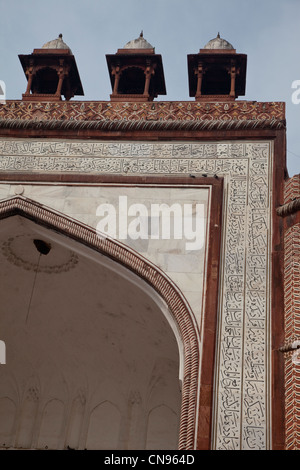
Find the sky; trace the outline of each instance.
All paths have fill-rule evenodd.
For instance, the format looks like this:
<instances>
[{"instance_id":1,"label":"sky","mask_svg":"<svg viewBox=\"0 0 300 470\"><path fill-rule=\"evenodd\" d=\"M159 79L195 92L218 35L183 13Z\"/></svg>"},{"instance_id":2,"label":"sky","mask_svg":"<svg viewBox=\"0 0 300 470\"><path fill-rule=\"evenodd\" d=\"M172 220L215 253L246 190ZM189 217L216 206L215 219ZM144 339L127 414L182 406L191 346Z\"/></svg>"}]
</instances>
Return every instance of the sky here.
<instances>
[{"instance_id":1,"label":"sky","mask_svg":"<svg viewBox=\"0 0 300 470\"><path fill-rule=\"evenodd\" d=\"M18 57L19 54L30 54L34 49L55 38L61 33L74 54L84 90L84 97L72 98L82 100L108 101L111 88L105 55L115 53L129 41L138 37L142 30L145 39L155 47L155 52L162 55L167 94L156 99L163 101L195 101L189 97L187 63L187 55L196 53L219 32L221 37L230 42L238 53L247 54L246 96L238 98L253 101L284 101L286 105L287 133L287 166L290 177L300 172L300 0L118 0L0 0L0 79L5 82L7 99L20 99L26 88L26 79Z\"/></svg>"}]
</instances>

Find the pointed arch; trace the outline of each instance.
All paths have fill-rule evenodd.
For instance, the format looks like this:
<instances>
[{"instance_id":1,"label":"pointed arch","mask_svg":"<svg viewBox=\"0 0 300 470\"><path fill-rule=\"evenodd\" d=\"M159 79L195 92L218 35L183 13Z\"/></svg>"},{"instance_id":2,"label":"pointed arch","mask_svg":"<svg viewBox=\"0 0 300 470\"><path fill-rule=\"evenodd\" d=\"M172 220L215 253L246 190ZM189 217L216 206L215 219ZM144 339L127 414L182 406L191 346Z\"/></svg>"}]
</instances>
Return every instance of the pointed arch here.
<instances>
[{"instance_id":1,"label":"pointed arch","mask_svg":"<svg viewBox=\"0 0 300 470\"><path fill-rule=\"evenodd\" d=\"M115 240L107 237L101 239L95 230L60 213L22 196L18 196L0 201L0 220L16 215L20 215L37 223L69 237L108 257L131 271L153 288L166 303L178 328L183 348L183 365L182 396L179 439L179 449L193 449L195 445L196 431L199 370L199 335L193 314L187 302L175 284L157 267L138 253Z\"/></svg>"}]
</instances>

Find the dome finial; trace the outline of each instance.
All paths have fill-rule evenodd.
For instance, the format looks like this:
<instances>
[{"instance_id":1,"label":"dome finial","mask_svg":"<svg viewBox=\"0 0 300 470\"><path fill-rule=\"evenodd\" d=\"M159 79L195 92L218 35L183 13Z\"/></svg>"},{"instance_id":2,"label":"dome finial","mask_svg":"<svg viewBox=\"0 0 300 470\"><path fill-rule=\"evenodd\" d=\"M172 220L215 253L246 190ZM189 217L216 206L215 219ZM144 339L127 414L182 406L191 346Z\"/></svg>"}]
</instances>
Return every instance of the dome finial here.
<instances>
[{"instance_id":1,"label":"dome finial","mask_svg":"<svg viewBox=\"0 0 300 470\"><path fill-rule=\"evenodd\" d=\"M59 38L62 38L63 36L61 32L59 35Z\"/></svg>"},{"instance_id":2,"label":"dome finial","mask_svg":"<svg viewBox=\"0 0 300 470\"><path fill-rule=\"evenodd\" d=\"M220 33L218 31L217 38L220 38Z\"/></svg>"},{"instance_id":3,"label":"dome finial","mask_svg":"<svg viewBox=\"0 0 300 470\"><path fill-rule=\"evenodd\" d=\"M125 44L124 49L154 49L152 45L147 41L145 39L143 35L143 31L142 30L138 38L128 42L129 43Z\"/></svg>"}]
</instances>

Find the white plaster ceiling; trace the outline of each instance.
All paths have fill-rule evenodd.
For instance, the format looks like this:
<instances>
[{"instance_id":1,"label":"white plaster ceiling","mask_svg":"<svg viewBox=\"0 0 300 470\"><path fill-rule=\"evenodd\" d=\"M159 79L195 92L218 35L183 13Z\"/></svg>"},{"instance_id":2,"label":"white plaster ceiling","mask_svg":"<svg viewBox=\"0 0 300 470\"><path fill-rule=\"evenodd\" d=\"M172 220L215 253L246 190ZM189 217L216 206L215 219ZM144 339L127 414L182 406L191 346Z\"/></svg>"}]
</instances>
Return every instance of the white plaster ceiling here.
<instances>
[{"instance_id":1,"label":"white plaster ceiling","mask_svg":"<svg viewBox=\"0 0 300 470\"><path fill-rule=\"evenodd\" d=\"M128 401L133 393L138 393L142 410L139 434L120 429L115 445L120 448L147 445L147 422L151 409L161 405L166 406L179 416L180 403L179 376L179 356L177 340L166 317L167 307L150 286L133 274L108 258L79 243L20 216L14 216L0 221L0 289L1 293L0 316L0 339L6 343L6 364L0 366L0 397L8 397L14 404L20 415L29 388L34 388L38 397L41 415L44 406L52 399L60 400L64 406L63 428L49 440L50 447L64 448L68 439L68 409L79 394L84 397L87 424L93 408L107 400L119 410L123 420L127 421ZM15 420L8 440L11 446L38 447L39 438L37 430L33 431L32 441L24 445L19 435L24 428ZM40 254L34 243L36 239L46 242L51 247L49 254ZM87 448L88 432L86 424L86 430L78 431L78 447Z\"/></svg>"}]
</instances>

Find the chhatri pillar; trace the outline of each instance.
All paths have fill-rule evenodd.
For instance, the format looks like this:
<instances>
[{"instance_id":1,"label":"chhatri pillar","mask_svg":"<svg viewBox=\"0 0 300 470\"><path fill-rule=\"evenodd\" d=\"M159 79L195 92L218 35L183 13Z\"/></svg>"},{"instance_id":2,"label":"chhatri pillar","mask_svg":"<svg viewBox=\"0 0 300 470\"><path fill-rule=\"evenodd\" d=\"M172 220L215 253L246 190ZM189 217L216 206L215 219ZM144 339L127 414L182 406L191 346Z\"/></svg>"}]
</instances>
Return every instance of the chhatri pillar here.
<instances>
[{"instance_id":1,"label":"chhatri pillar","mask_svg":"<svg viewBox=\"0 0 300 470\"><path fill-rule=\"evenodd\" d=\"M243 54L237 54L231 43L220 37L219 32L217 37L208 42L197 54L188 54L189 95L197 101L233 101L239 96L245 95L247 55Z\"/></svg>"},{"instance_id":2,"label":"chhatri pillar","mask_svg":"<svg viewBox=\"0 0 300 470\"><path fill-rule=\"evenodd\" d=\"M146 41L141 33L139 37L127 43L123 49L118 49L117 54L110 54L106 55L112 89L112 94L110 95L111 101L130 101L143 102L152 101L159 95L165 95L166 93L164 74L161 55L155 54L155 49L150 43Z\"/></svg>"},{"instance_id":3,"label":"chhatri pillar","mask_svg":"<svg viewBox=\"0 0 300 470\"><path fill-rule=\"evenodd\" d=\"M76 63L75 58L70 49L62 39L61 33L58 38L45 44L39 49L34 49L32 53L27 55L19 55L20 61L27 79L27 87L25 92L22 96L23 101L60 101L63 95L66 100L70 100L75 95L84 95L82 86Z\"/></svg>"}]
</instances>

